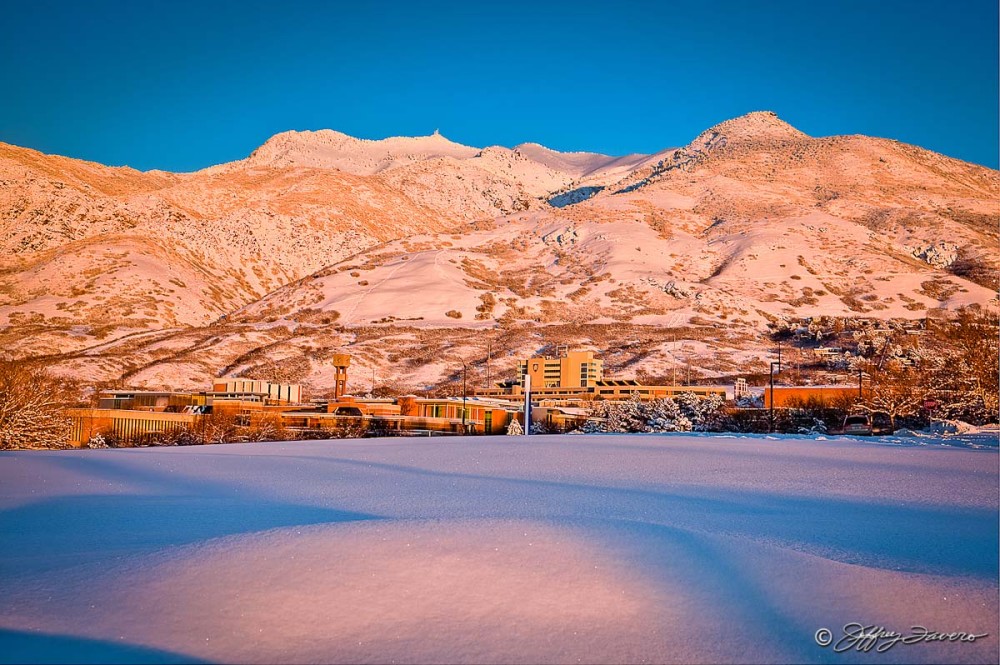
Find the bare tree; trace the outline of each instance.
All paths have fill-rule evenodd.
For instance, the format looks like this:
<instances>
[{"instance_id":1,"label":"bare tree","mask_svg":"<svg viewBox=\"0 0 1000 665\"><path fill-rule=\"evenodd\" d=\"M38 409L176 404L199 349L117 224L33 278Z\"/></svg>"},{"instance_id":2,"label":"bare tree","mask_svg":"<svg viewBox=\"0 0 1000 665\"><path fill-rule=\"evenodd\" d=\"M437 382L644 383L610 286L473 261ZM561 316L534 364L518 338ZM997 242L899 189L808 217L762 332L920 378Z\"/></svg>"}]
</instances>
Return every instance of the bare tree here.
<instances>
[{"instance_id":1,"label":"bare tree","mask_svg":"<svg viewBox=\"0 0 1000 665\"><path fill-rule=\"evenodd\" d=\"M0 360L0 449L31 448L69 448L70 420L65 414L64 409L76 400L75 388L71 383L54 376L38 365L24 361Z\"/></svg>"},{"instance_id":2,"label":"bare tree","mask_svg":"<svg viewBox=\"0 0 1000 665\"><path fill-rule=\"evenodd\" d=\"M1000 380L997 375L1000 362L1000 327L996 312L972 308L964 308L958 311L955 321L948 325L935 326L934 334L943 344L944 367L947 378L941 382L954 390L970 392L982 401L986 411L996 415L1000 400Z\"/></svg>"},{"instance_id":3,"label":"bare tree","mask_svg":"<svg viewBox=\"0 0 1000 665\"><path fill-rule=\"evenodd\" d=\"M864 409L873 413L884 413L889 416L891 428L895 431L897 419L918 413L928 389L923 385L921 373L914 369L901 366L896 363L889 363L881 369L871 366L870 371L870 380L867 393L861 404Z\"/></svg>"},{"instance_id":4,"label":"bare tree","mask_svg":"<svg viewBox=\"0 0 1000 665\"><path fill-rule=\"evenodd\" d=\"M213 412L199 420L194 429L195 439L198 443L207 444L219 444L235 442L241 440L238 423L236 417L229 413L221 412Z\"/></svg>"},{"instance_id":5,"label":"bare tree","mask_svg":"<svg viewBox=\"0 0 1000 665\"><path fill-rule=\"evenodd\" d=\"M265 413L251 419L250 424L243 428L243 435L246 441L257 442L286 440L291 436L279 414L269 413Z\"/></svg>"}]
</instances>

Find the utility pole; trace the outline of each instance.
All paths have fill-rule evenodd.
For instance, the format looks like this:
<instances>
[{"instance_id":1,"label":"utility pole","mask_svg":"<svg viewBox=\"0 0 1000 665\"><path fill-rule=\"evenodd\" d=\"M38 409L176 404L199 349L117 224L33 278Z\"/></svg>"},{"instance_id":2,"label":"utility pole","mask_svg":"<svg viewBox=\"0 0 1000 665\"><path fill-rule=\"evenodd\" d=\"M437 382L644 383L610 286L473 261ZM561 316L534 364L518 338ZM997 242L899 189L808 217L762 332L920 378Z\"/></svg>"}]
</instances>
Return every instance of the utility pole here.
<instances>
[{"instance_id":1,"label":"utility pole","mask_svg":"<svg viewBox=\"0 0 1000 665\"><path fill-rule=\"evenodd\" d=\"M491 355L492 343L490 340L487 345L487 352L486 375L486 388L488 389L492 387L491 380Z\"/></svg>"},{"instance_id":2,"label":"utility pole","mask_svg":"<svg viewBox=\"0 0 1000 665\"><path fill-rule=\"evenodd\" d=\"M676 349L676 332L673 336L672 353L672 384L675 388L677 384L676 373L677 366Z\"/></svg>"},{"instance_id":3,"label":"utility pole","mask_svg":"<svg viewBox=\"0 0 1000 665\"><path fill-rule=\"evenodd\" d=\"M376 370L374 366L373 365L372 372L372 376L371 393L374 398L375 385L376 381Z\"/></svg>"},{"instance_id":4,"label":"utility pole","mask_svg":"<svg viewBox=\"0 0 1000 665\"><path fill-rule=\"evenodd\" d=\"M685 386L691 386L691 378L690 374L691 370L691 365L690 361L691 357L691 352L690 347L685 347L686 371L686 381Z\"/></svg>"},{"instance_id":5,"label":"utility pole","mask_svg":"<svg viewBox=\"0 0 1000 665\"><path fill-rule=\"evenodd\" d=\"M774 381L775 367L777 364L780 372L780 364L772 361L770 364L770 372L769 417L770 424L769 427L769 431L773 434L775 425L774 404L775 400L774 387Z\"/></svg>"},{"instance_id":6,"label":"utility pole","mask_svg":"<svg viewBox=\"0 0 1000 665\"><path fill-rule=\"evenodd\" d=\"M863 370L860 366L858 369L858 395L859 399L863 399L862 380L863 374Z\"/></svg>"},{"instance_id":7,"label":"utility pole","mask_svg":"<svg viewBox=\"0 0 1000 665\"><path fill-rule=\"evenodd\" d=\"M467 363L463 360L463 398L462 421L463 434L467 433L466 417L467 411L466 407L467 401Z\"/></svg>"},{"instance_id":8,"label":"utility pole","mask_svg":"<svg viewBox=\"0 0 1000 665\"><path fill-rule=\"evenodd\" d=\"M781 373L781 342L780 337L777 341L777 354L778 372Z\"/></svg>"}]
</instances>

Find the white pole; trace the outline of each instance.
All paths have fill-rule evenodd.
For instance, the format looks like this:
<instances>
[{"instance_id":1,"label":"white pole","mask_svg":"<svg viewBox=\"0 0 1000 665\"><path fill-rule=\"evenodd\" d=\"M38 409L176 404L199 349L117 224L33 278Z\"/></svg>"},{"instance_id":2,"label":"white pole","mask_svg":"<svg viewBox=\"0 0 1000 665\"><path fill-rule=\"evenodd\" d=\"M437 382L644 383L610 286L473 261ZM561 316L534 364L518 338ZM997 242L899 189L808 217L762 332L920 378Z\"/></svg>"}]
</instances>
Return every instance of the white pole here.
<instances>
[{"instance_id":1,"label":"white pole","mask_svg":"<svg viewBox=\"0 0 1000 665\"><path fill-rule=\"evenodd\" d=\"M530 432L530 421L531 404L530 400L531 384L530 374L525 373L524 388L524 393L525 397L524 402L524 431L523 433L526 437Z\"/></svg>"}]
</instances>

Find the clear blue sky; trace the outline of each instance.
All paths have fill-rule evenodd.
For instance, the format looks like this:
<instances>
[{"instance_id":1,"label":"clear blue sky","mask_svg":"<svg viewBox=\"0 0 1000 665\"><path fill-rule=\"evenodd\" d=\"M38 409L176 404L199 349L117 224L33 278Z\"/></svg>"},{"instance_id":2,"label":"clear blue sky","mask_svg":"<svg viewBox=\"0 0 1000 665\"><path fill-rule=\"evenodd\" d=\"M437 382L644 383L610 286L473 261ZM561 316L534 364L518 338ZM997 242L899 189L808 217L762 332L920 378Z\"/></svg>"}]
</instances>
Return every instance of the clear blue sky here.
<instances>
[{"instance_id":1,"label":"clear blue sky","mask_svg":"<svg viewBox=\"0 0 1000 665\"><path fill-rule=\"evenodd\" d=\"M996 0L747 1L689 0L680 2L532 1L293 2L153 0L56 2L0 0L0 140L39 150L143 169L190 170L242 157L273 134L283 130L331 128L364 138L427 134L438 128L450 139L477 146L535 141L560 150L590 150L614 154L648 152L684 144L713 123L754 110L771 110L810 135L858 133L893 138L996 168L998 163L998 12Z\"/></svg>"}]
</instances>

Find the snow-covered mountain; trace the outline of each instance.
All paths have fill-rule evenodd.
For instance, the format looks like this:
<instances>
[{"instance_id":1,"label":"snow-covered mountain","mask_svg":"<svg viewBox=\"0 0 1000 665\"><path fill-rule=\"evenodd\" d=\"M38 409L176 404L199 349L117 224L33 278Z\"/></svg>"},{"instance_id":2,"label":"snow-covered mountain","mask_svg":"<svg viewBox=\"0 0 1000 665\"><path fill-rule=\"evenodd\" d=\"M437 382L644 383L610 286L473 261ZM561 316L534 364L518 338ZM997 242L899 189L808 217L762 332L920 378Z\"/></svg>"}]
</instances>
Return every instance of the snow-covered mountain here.
<instances>
[{"instance_id":1,"label":"snow-covered mountain","mask_svg":"<svg viewBox=\"0 0 1000 665\"><path fill-rule=\"evenodd\" d=\"M125 374L133 383L202 385L219 372L290 371L289 378L325 385L328 355L344 347L378 375L412 386L432 384L454 372L454 357L481 359L487 341L508 353L530 353L550 342L634 349L620 365L656 371L678 361L678 350L663 340L664 330L681 330L688 342L683 352L735 363L760 353L758 335L766 323L780 317L826 315L916 319L937 308L996 304L1000 173L898 142L861 136L809 137L768 112L757 112L713 126L682 148L616 158L592 153L559 153L535 144L480 149L451 142L440 135L366 141L328 130L277 134L245 159L187 175L115 169L0 144L0 250L5 256L0 274L0 338L15 354L49 354L60 368L100 379Z\"/></svg>"}]
</instances>

